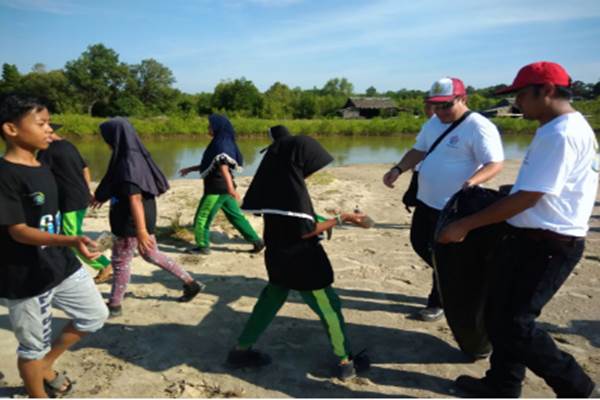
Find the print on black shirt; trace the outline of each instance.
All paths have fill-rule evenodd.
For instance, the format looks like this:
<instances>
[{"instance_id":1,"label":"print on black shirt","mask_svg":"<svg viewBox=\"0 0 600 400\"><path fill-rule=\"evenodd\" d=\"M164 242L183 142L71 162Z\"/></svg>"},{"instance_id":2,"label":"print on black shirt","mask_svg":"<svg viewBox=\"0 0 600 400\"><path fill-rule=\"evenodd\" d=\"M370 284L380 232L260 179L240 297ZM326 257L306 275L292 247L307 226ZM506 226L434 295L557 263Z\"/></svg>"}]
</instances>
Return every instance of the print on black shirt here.
<instances>
[{"instance_id":1,"label":"print on black shirt","mask_svg":"<svg viewBox=\"0 0 600 400\"><path fill-rule=\"evenodd\" d=\"M10 225L23 224L50 233L60 233L61 225L61 216L58 206L58 194L54 177L50 169L44 166L32 167L11 163L0 157L0 247L4 253L0 260L0 298L17 299L31 297L42 293L58 285L80 267L80 263L68 247L34 246L22 244L13 240L8 231Z\"/></svg>"}]
</instances>

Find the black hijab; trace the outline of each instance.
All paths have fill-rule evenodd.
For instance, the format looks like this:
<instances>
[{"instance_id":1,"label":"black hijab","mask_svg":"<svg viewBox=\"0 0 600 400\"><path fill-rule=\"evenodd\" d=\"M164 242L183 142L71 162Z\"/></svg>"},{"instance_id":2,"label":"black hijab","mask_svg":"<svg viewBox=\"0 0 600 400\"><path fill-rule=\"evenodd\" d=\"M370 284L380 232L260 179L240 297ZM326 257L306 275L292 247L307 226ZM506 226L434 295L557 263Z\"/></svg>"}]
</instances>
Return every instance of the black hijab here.
<instances>
[{"instance_id":1,"label":"black hijab","mask_svg":"<svg viewBox=\"0 0 600 400\"><path fill-rule=\"evenodd\" d=\"M315 215L311 200L305 182L305 178L329 164L334 158L313 138L301 135L292 137L289 133L280 137L269 147L247 191L242 206L243 210L257 214L278 214L308 219L314 221Z\"/></svg>"},{"instance_id":2,"label":"black hijab","mask_svg":"<svg viewBox=\"0 0 600 400\"><path fill-rule=\"evenodd\" d=\"M287 128L287 127L281 125L270 127L268 133L269 133L269 137L275 142L284 137L291 136L291 134ZM267 151L270 146L268 146L260 150L261 154Z\"/></svg>"},{"instance_id":3,"label":"black hijab","mask_svg":"<svg viewBox=\"0 0 600 400\"><path fill-rule=\"evenodd\" d=\"M132 125L125 118L117 117L100 124L101 134L105 142L111 146L112 153L108 168L95 193L96 200L105 201L112 197L116 185L125 182L134 183L144 192L157 196L167 191L169 187L167 179L153 160L150 154L144 146Z\"/></svg>"}]
</instances>

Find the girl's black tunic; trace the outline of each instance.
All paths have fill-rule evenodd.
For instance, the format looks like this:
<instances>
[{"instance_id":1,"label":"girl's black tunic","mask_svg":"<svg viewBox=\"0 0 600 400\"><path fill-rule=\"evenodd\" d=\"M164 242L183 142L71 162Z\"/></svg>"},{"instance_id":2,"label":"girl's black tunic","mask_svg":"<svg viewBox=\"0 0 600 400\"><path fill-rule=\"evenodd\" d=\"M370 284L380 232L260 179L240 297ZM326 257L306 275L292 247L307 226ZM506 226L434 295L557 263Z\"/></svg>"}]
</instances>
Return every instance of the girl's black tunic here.
<instances>
[{"instance_id":1,"label":"girl's black tunic","mask_svg":"<svg viewBox=\"0 0 600 400\"><path fill-rule=\"evenodd\" d=\"M264 238L266 246L265 255L265 262L270 283L296 290L318 290L329 286L333 283L334 277L331 264L318 238L302 239L302 235L312 232L316 224L308 219L270 214L264 214Z\"/></svg>"}]
</instances>

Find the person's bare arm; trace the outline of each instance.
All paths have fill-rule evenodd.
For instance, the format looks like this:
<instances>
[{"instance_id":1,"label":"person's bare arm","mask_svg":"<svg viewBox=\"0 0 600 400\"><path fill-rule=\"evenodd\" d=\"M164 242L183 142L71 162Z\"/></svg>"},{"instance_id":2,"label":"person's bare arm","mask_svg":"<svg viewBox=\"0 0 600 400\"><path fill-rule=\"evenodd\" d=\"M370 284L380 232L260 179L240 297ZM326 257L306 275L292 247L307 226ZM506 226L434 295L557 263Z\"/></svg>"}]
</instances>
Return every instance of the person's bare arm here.
<instances>
[{"instance_id":1,"label":"person's bare arm","mask_svg":"<svg viewBox=\"0 0 600 400\"><path fill-rule=\"evenodd\" d=\"M420 151L413 148L408 151L402 158L398 164L397 164L384 175L383 179L383 183L390 188L394 188L394 182L397 180L401 173L405 172L413 168L420 162L425 158L426 152Z\"/></svg>"},{"instance_id":2,"label":"person's bare arm","mask_svg":"<svg viewBox=\"0 0 600 400\"><path fill-rule=\"evenodd\" d=\"M88 247L94 248L95 244L92 240L85 236L69 236L44 232L22 223L9 226L8 231L13 240L26 245L37 246L60 246L76 248L84 256L90 259L94 259L100 256L99 252L90 251Z\"/></svg>"},{"instance_id":3,"label":"person's bare arm","mask_svg":"<svg viewBox=\"0 0 600 400\"><path fill-rule=\"evenodd\" d=\"M145 214L141 194L134 194L129 196L130 207L136 230L136 236L138 240L138 248L141 254L146 254L152 250L156 244L148 232L145 220Z\"/></svg>"},{"instance_id":4,"label":"person's bare arm","mask_svg":"<svg viewBox=\"0 0 600 400\"><path fill-rule=\"evenodd\" d=\"M463 188L467 188L472 186L476 186L489 180L496 176L503 168L503 162L489 162L477 171L463 184Z\"/></svg>"},{"instance_id":5,"label":"person's bare arm","mask_svg":"<svg viewBox=\"0 0 600 400\"><path fill-rule=\"evenodd\" d=\"M192 172L199 171L200 169L200 164L199 164L197 165L196 165L180 169L179 172L180 176L182 176L183 177Z\"/></svg>"},{"instance_id":6,"label":"person's bare arm","mask_svg":"<svg viewBox=\"0 0 600 400\"><path fill-rule=\"evenodd\" d=\"M456 221L450 224L442 230L438 239L440 243L462 242L470 231L480 227L502 222L534 206L544 194L540 192L519 191L504 198L484 209L476 213Z\"/></svg>"},{"instance_id":7,"label":"person's bare arm","mask_svg":"<svg viewBox=\"0 0 600 400\"><path fill-rule=\"evenodd\" d=\"M83 175L87 185L89 193L90 193L90 198L93 199L94 197L94 193L92 192L91 185L91 173L89 167L87 167L87 166L83 168Z\"/></svg>"},{"instance_id":8,"label":"person's bare arm","mask_svg":"<svg viewBox=\"0 0 600 400\"><path fill-rule=\"evenodd\" d=\"M302 239L307 239L316 236L329 229L337 225L339 222L337 218L332 218L315 224L315 230L309 233L302 236ZM351 223L355 225L361 226L362 220L365 216L365 214L359 213L343 213L339 215L339 217L341 222L347 222Z\"/></svg>"},{"instance_id":9,"label":"person's bare arm","mask_svg":"<svg viewBox=\"0 0 600 400\"><path fill-rule=\"evenodd\" d=\"M219 167L221 173L225 180L227 187L228 194L235 198L238 202L241 201L241 197L237 191L236 191L233 183L233 179L229 170L229 166L225 164L221 164Z\"/></svg>"}]
</instances>

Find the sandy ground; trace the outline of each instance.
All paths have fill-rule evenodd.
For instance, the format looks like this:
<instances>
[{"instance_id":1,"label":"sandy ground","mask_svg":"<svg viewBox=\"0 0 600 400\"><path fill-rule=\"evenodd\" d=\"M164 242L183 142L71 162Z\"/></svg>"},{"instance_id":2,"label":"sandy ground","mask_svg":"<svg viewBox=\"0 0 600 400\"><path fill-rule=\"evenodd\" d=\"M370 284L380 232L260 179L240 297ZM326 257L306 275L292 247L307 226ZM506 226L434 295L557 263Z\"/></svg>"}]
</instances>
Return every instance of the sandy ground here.
<instances>
[{"instance_id":1,"label":"sandy ground","mask_svg":"<svg viewBox=\"0 0 600 400\"><path fill-rule=\"evenodd\" d=\"M348 335L355 350L367 349L374 365L367 374L345 383L329 377L329 369L334 360L324 331L318 320L297 294L293 294L256 346L273 356L274 364L258 371L230 371L222 365L266 281L262 255L248 254L249 247L221 215L212 228L213 252L210 256L185 255L180 249L191 237L187 231L202 191L202 181L188 180L173 181L172 190L159 199L159 232L161 249L180 263L196 278L206 283L208 289L190 303L180 304L175 301L182 288L174 277L136 257L129 292L123 303L124 315L108 321L103 330L86 338L58 362L57 369L67 371L76 384L71 396L80 397L451 397L456 395L451 382L460 374L482 375L488 365L487 361L469 362L457 348L445 320L429 323L415 319L414 314L422 307L431 284L431 270L413 253L408 240L410 216L399 201L410 176L403 176L394 190L386 189L380 180L388 165L361 165L328 169L311 180L309 186L316 209L320 212L331 206L351 210L357 205L375 219L377 226L369 230L344 226L335 230L332 241L323 242L336 272L335 287L342 299ZM572 354L596 381L600 383L600 202L596 202L584 258L566 283L544 311L539 320L561 347ZM16 342L10 329L6 308L0 307L0 396L21 396L23 392L15 365ZM553 393L541 380L529 372L525 381L524 397L552 397ZM93 237L108 229L107 211L105 207L85 220L85 229ZM493 187L514 181L519 164L510 162L498 178L488 185ZM65 316L57 310L54 325L55 333L66 322ZM262 231L262 219L251 216L250 221L258 231ZM240 178L238 182L243 194L250 178ZM98 287L105 297L111 286L104 284Z\"/></svg>"}]
</instances>

